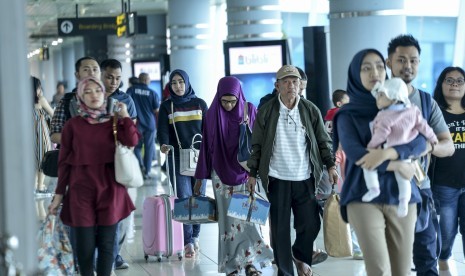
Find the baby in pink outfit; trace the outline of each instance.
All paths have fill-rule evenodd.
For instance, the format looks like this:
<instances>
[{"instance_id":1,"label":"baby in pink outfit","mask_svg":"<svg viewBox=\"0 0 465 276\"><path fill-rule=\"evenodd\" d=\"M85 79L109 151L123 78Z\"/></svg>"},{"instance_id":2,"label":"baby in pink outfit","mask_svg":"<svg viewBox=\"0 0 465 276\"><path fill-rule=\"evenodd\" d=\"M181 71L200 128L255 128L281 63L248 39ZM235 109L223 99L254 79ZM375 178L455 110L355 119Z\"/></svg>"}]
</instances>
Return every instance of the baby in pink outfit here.
<instances>
[{"instance_id":1,"label":"baby in pink outfit","mask_svg":"<svg viewBox=\"0 0 465 276\"><path fill-rule=\"evenodd\" d=\"M373 149L382 146L386 148L411 142L419 134L424 135L429 142L436 145L438 141L435 134L423 117L421 112L415 105L411 105L408 96L408 88L402 79L398 78L393 78L381 83L377 83L371 93L376 99L377 108L381 110L370 124L372 131L372 138L367 147ZM394 172L398 184L399 196L398 217L405 217L408 212L408 205L411 195L411 191L410 180L402 177L398 172ZM362 197L362 201L368 202L379 196L380 190L377 171L371 170L363 169L365 181L369 191ZM409 159L404 162L412 162Z\"/></svg>"}]
</instances>

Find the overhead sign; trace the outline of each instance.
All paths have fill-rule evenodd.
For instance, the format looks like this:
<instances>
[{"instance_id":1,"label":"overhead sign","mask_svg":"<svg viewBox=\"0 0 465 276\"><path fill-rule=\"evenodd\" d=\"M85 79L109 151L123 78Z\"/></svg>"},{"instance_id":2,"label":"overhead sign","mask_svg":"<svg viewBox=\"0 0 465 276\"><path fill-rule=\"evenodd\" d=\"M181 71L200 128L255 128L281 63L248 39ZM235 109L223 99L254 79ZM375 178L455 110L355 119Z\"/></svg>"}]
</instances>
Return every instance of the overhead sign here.
<instances>
[{"instance_id":1,"label":"overhead sign","mask_svg":"<svg viewBox=\"0 0 465 276\"><path fill-rule=\"evenodd\" d=\"M117 16L116 19L117 29L116 33L118 37L126 36L128 37L134 35L136 31L136 18L137 16L135 12L132 12L128 13L123 13Z\"/></svg>"},{"instance_id":2,"label":"overhead sign","mask_svg":"<svg viewBox=\"0 0 465 276\"><path fill-rule=\"evenodd\" d=\"M98 36L103 35L112 35L116 33L117 27L115 17L90 17L86 18L58 18L58 26L59 36L90 36L94 35Z\"/></svg>"},{"instance_id":3,"label":"overhead sign","mask_svg":"<svg viewBox=\"0 0 465 276\"><path fill-rule=\"evenodd\" d=\"M117 33L117 37L121 37L125 35L126 33L126 13L122 13L116 17Z\"/></svg>"},{"instance_id":4,"label":"overhead sign","mask_svg":"<svg viewBox=\"0 0 465 276\"><path fill-rule=\"evenodd\" d=\"M64 22L63 20L59 26L60 26L60 31L66 34L68 34L72 32L73 28L73 24L72 22L68 20L64 20Z\"/></svg>"}]
</instances>

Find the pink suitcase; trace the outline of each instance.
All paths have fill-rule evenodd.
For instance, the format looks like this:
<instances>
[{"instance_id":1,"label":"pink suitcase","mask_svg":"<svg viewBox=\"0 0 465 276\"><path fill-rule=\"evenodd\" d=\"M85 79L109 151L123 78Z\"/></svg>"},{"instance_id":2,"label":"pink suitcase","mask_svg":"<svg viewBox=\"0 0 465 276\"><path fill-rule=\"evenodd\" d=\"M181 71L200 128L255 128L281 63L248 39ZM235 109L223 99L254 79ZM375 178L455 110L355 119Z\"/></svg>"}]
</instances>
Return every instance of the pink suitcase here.
<instances>
[{"instance_id":1,"label":"pink suitcase","mask_svg":"<svg viewBox=\"0 0 465 276\"><path fill-rule=\"evenodd\" d=\"M171 186L170 189L170 195L160 195L147 197L143 202L142 223L142 232L144 256L146 261L148 261L148 256L155 256L160 263L163 257L169 258L174 255L177 255L179 260L181 260L183 256L184 243L183 236L183 224L173 220L172 217L172 211L174 207L174 201L176 197L171 194ZM168 181L169 179L169 166L167 161L167 165ZM170 151L171 152L174 160L174 151L172 147ZM174 186L176 185L175 178L174 179Z\"/></svg>"}]
</instances>

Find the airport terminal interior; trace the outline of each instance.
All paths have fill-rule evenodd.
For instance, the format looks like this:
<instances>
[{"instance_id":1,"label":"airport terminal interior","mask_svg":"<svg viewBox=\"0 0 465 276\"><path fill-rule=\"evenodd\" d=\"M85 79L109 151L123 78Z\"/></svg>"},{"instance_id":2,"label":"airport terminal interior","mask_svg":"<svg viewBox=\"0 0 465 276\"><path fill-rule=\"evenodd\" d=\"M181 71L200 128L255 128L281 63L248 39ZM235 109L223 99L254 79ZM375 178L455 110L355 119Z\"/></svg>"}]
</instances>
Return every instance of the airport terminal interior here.
<instances>
[{"instance_id":1,"label":"airport terminal interior","mask_svg":"<svg viewBox=\"0 0 465 276\"><path fill-rule=\"evenodd\" d=\"M121 91L125 92L129 87L129 79L142 73L149 73L151 81L149 85L161 99L171 71L181 69L186 71L197 96L210 105L217 90L218 80L226 75L236 76L240 80L247 100L257 106L260 98L273 91L277 70L286 63L301 67L309 77L304 97L314 102L324 115L332 106L330 97L332 90L347 88L347 68L354 54L364 48L375 48L387 56L387 43L398 34L412 34L422 46L420 69L412 85L432 93L439 74L447 66L465 67L465 0L395 0L389 1L367 0L146 0L17 0L8 4L11 9L0 9L0 59L2 63L0 73L0 154L0 276L15 274L4 267L15 266L27 276L37 270L37 246L36 237L54 193L57 181L54 177L45 177L46 193L33 193L34 161L32 145L28 137L32 137L30 94L10 91L30 91L30 83L17 78L28 79L29 74L41 80L44 96L51 102L60 82L68 93L76 86L74 62L81 57L92 56L97 60L116 59L122 63ZM120 276L143 276L147 275L176 276L225 275L218 272L218 227L216 223L202 224L199 238L200 250L193 258L163 258L160 263L154 256L145 261L142 243L142 203L146 197L170 192L168 177L160 166L165 158L157 144L158 161L151 168L152 177L145 180L142 187L127 190L137 209L129 217L129 225L120 254L129 267L114 270L114 274ZM314 276L366 276L363 258L350 257L335 258L330 256L324 261L312 267ZM451 275L465 275L465 261L461 234L458 232L449 264ZM278 275L276 265L259 268L264 276ZM260 228L265 241L270 242L268 222ZM322 230L315 243L318 249L325 250ZM211 181L207 181L207 196L213 197ZM295 240L295 231L291 231L291 239ZM412 262L412 275L416 275Z\"/></svg>"},{"instance_id":2,"label":"airport terminal interior","mask_svg":"<svg viewBox=\"0 0 465 276\"><path fill-rule=\"evenodd\" d=\"M216 223L201 224L200 241L200 252L194 258L184 258L180 261L176 255L169 258L163 258L160 263L155 256L150 256L147 262L145 258L142 243L142 205L145 198L149 196L170 193L166 173L161 171L160 166L152 167L152 172L157 178L144 181L144 186L130 189L129 193L137 208L131 216L128 230L126 234L126 240L120 253L129 266L128 269L115 270L115 274L119 276L189 276L222 275L218 271L218 227ZM351 257L335 258L329 256L327 260L313 267L314 276L366 276L364 261ZM461 244L462 236L458 234L455 241L450 266L452 275L465 275L465 263L463 251ZM262 268L262 276L277 276L276 266ZM46 208L50 198L36 198L37 207ZM323 231L321 231L315 243L318 249L324 249ZM265 241L269 242L269 228L267 223L261 230ZM213 198L213 191L210 180L207 184L206 195ZM53 189L55 179L49 179L50 183L49 189ZM290 234L292 240L296 239L294 229ZM411 275L415 276L416 272L412 271ZM243 270L241 275L245 275Z\"/></svg>"}]
</instances>

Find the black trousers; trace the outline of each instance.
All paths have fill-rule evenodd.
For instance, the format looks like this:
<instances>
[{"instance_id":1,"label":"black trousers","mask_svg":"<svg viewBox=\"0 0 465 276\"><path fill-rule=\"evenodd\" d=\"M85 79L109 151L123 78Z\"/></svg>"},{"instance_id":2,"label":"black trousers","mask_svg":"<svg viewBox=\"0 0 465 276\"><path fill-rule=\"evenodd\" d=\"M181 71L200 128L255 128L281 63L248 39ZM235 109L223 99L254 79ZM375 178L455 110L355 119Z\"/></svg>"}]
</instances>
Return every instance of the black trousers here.
<instances>
[{"instance_id":1,"label":"black trousers","mask_svg":"<svg viewBox=\"0 0 465 276\"><path fill-rule=\"evenodd\" d=\"M321 224L318 205L314 193L314 186L312 178L302 181L286 181L270 177L267 196L270 203L270 216L272 243L275 261L278 268L278 275L288 276L294 274L292 256L299 260L311 266L312 258L313 244L320 230ZM295 243L291 246L291 231L290 227L291 209L294 215L294 226L296 233Z\"/></svg>"},{"instance_id":2,"label":"black trousers","mask_svg":"<svg viewBox=\"0 0 465 276\"><path fill-rule=\"evenodd\" d=\"M114 260L113 251L115 240L117 227L118 223L110 226L80 227L74 227L76 238L76 245L75 249L77 254L78 262L80 270L80 274L84 276L94 276L94 261L95 249L97 248L98 253L96 269L98 276L110 276Z\"/></svg>"}]
</instances>

